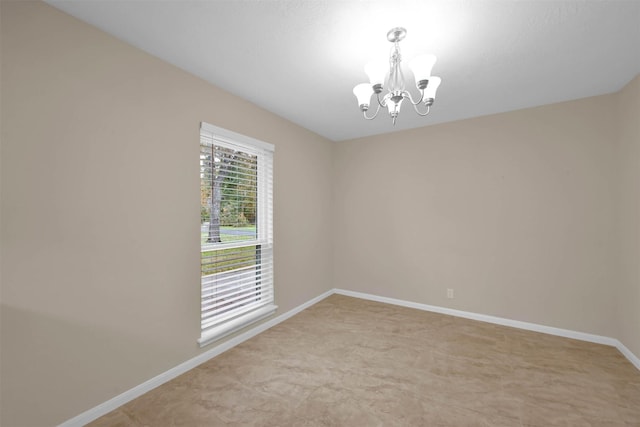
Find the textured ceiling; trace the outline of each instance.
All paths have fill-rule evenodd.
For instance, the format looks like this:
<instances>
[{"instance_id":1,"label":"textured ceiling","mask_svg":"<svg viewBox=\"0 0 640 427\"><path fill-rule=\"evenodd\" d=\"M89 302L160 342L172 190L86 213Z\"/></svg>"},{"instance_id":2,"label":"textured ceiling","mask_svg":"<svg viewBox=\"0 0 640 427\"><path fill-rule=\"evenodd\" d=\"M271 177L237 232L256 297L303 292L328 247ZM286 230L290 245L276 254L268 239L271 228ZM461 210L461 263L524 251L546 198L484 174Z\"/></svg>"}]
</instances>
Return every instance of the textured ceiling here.
<instances>
[{"instance_id":1,"label":"textured ceiling","mask_svg":"<svg viewBox=\"0 0 640 427\"><path fill-rule=\"evenodd\" d=\"M50 4L133 45L308 129L336 141L400 130L613 92L618 90L640 72L640 1L409 1L316 0L312 1L71 1L49 0ZM429 117L419 117L405 104L395 127L384 111L373 121L363 120L352 92L353 86L367 80L362 66L373 58L387 59L391 44L386 39L387 30L396 26L407 27L408 33L401 46L405 60L420 52L434 53L438 58L432 73L443 78L436 102Z\"/></svg>"}]
</instances>

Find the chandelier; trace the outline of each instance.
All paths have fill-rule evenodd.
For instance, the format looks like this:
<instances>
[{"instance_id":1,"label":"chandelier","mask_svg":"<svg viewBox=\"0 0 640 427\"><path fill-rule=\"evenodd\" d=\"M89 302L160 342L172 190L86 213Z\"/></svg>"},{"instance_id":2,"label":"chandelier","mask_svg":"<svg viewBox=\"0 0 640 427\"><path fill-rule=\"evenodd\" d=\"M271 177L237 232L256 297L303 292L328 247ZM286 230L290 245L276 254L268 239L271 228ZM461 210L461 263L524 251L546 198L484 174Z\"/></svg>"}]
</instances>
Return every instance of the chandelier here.
<instances>
[{"instance_id":1,"label":"chandelier","mask_svg":"<svg viewBox=\"0 0 640 427\"><path fill-rule=\"evenodd\" d=\"M420 98L416 101L405 88L404 76L401 69L401 57L399 43L406 35L406 29L399 26L390 30L387 34L387 40L393 44L389 61L374 61L369 63L364 67L371 83L363 83L355 86L353 93L357 97L359 106L365 119L372 120L376 117L381 107L387 108L394 125L399 114L401 105L405 99L409 101L418 115L426 116L434 102L437 89L441 82L440 77L431 76L431 70L436 61L436 56L429 54L422 54L412 59L408 64L415 77L416 86L420 93ZM372 117L367 115L371 98L374 93L377 101L376 110ZM387 93L381 98L381 93L388 72L388 84Z\"/></svg>"}]
</instances>

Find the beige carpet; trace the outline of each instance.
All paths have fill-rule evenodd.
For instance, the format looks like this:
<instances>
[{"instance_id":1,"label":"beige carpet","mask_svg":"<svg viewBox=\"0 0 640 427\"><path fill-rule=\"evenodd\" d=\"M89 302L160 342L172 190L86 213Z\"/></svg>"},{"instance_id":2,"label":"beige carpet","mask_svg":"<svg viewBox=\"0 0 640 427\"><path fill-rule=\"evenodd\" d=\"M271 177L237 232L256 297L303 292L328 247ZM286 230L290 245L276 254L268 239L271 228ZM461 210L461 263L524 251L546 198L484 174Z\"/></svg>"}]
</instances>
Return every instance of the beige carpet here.
<instances>
[{"instance_id":1,"label":"beige carpet","mask_svg":"<svg viewBox=\"0 0 640 427\"><path fill-rule=\"evenodd\" d=\"M618 352L615 348L342 296L333 295L290 319L131 402L94 422L91 426L464 426L640 426L640 372Z\"/></svg>"}]
</instances>

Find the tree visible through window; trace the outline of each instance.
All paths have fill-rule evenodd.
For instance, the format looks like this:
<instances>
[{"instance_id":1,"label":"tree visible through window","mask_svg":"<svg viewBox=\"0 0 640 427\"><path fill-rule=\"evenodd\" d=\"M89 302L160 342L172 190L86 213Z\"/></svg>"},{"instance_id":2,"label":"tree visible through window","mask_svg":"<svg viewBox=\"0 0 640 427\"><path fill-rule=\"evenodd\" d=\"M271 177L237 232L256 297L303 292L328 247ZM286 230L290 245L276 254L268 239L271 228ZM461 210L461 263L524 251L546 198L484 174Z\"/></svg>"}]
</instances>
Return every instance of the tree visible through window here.
<instances>
[{"instance_id":1,"label":"tree visible through window","mask_svg":"<svg viewBox=\"0 0 640 427\"><path fill-rule=\"evenodd\" d=\"M201 344L210 342L217 337L223 336L245 325L247 318L251 321L272 313L275 309L273 302L272 177L273 146L204 124L201 130L200 152L201 222L202 331Z\"/></svg>"},{"instance_id":2,"label":"tree visible through window","mask_svg":"<svg viewBox=\"0 0 640 427\"><path fill-rule=\"evenodd\" d=\"M234 240L234 236L256 236L257 202L257 156L212 144L210 147L206 146L201 150L202 171L201 176L201 222L206 228L206 243L217 243Z\"/></svg>"}]
</instances>

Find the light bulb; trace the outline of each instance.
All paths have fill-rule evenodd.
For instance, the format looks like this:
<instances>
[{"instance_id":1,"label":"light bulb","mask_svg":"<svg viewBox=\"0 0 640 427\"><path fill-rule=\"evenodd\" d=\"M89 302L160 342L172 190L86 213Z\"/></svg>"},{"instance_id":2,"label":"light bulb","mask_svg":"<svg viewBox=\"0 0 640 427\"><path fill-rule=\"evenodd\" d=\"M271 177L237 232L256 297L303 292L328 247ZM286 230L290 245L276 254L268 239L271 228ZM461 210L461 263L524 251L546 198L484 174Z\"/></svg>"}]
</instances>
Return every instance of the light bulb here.
<instances>
[{"instance_id":1,"label":"light bulb","mask_svg":"<svg viewBox=\"0 0 640 427\"><path fill-rule=\"evenodd\" d=\"M412 59L408 64L412 72L413 72L416 83L416 86L420 89L424 89L427 80L429 80L431 75L431 71L437 59L434 55L428 54L422 54Z\"/></svg>"},{"instance_id":2,"label":"light bulb","mask_svg":"<svg viewBox=\"0 0 640 427\"><path fill-rule=\"evenodd\" d=\"M383 60L377 60L369 62L365 66L365 71L369 78L371 85L375 85L377 84L384 85L385 77L389 69L388 62Z\"/></svg>"},{"instance_id":3,"label":"light bulb","mask_svg":"<svg viewBox=\"0 0 640 427\"><path fill-rule=\"evenodd\" d=\"M438 88L441 83L441 78L436 76L433 76L429 78L429 80L428 84L424 92L423 101L424 99L425 103L430 99L434 100L436 96L436 92Z\"/></svg>"},{"instance_id":4,"label":"light bulb","mask_svg":"<svg viewBox=\"0 0 640 427\"><path fill-rule=\"evenodd\" d=\"M361 83L354 87L353 92L357 98L359 107L364 110L368 109L369 104L371 96L373 93L372 85L368 83Z\"/></svg>"}]
</instances>

